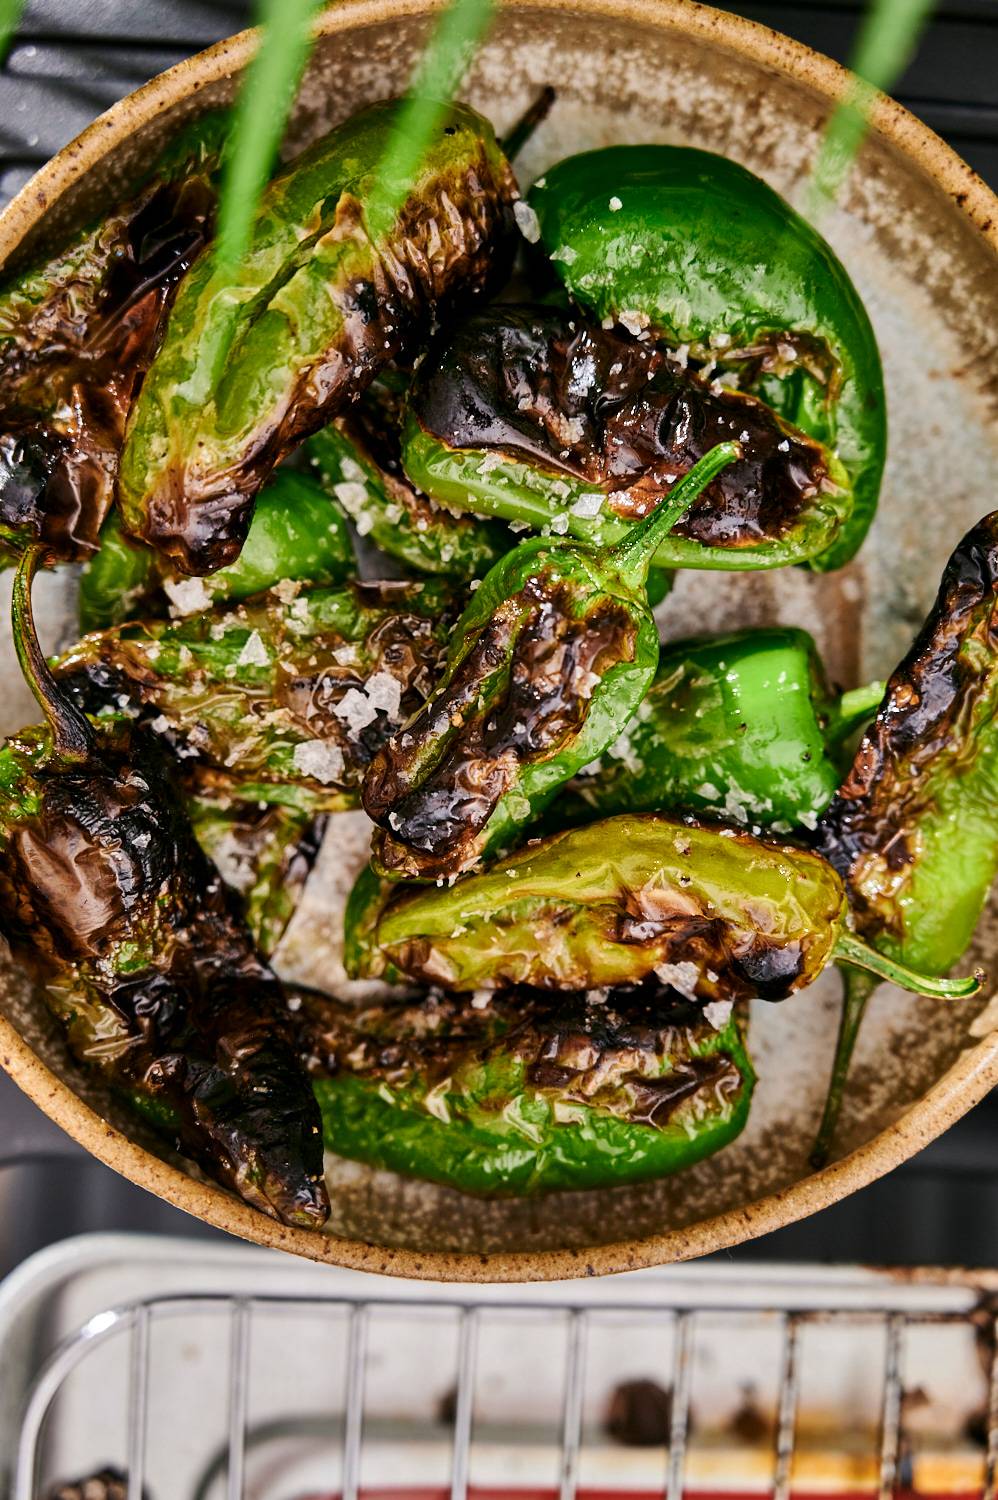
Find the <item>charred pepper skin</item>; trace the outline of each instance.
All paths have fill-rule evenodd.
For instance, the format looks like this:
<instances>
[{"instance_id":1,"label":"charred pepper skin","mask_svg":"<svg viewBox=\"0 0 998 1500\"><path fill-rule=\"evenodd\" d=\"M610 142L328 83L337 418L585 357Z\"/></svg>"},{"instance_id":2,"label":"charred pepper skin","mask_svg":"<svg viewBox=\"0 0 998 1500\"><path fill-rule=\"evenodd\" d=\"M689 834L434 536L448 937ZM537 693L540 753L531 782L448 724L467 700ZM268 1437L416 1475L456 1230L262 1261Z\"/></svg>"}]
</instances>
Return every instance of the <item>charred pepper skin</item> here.
<instances>
[{"instance_id":1,"label":"charred pepper skin","mask_svg":"<svg viewBox=\"0 0 998 1500\"><path fill-rule=\"evenodd\" d=\"M364 768L403 716L414 713L430 692L443 656L455 611L446 586L428 580L423 583L353 583L335 590L282 587L239 604L176 620L135 621L85 638L57 662L58 676L72 685L81 703L90 713L120 710L120 699L143 706L148 720L174 744L198 790L250 803L280 804L313 814L357 806Z\"/></svg>"},{"instance_id":2,"label":"charred pepper skin","mask_svg":"<svg viewBox=\"0 0 998 1500\"><path fill-rule=\"evenodd\" d=\"M432 501L407 479L401 468L399 436L403 390L397 377L392 383L379 379L350 411L308 439L305 449L325 489L354 521L359 534L413 573L438 575L465 583L483 575L516 541L502 524L456 514Z\"/></svg>"},{"instance_id":3,"label":"charred pepper skin","mask_svg":"<svg viewBox=\"0 0 998 1500\"><path fill-rule=\"evenodd\" d=\"M484 1010L469 1008L467 996L438 996L357 1011L306 996L303 1021L328 1148L338 1154L481 1196L509 1196L620 1185L676 1173L731 1143L746 1121L755 1079L739 1017L714 1031L693 1006L662 994L664 986L655 984L612 992L596 1003L585 995L514 990L497 993Z\"/></svg>"},{"instance_id":4,"label":"charred pepper skin","mask_svg":"<svg viewBox=\"0 0 998 1500\"><path fill-rule=\"evenodd\" d=\"M816 846L844 877L858 932L880 952L933 974L945 974L965 953L998 870L998 512L992 512L970 530L955 549L944 572L936 600L911 649L889 679L881 707L859 745L849 774L817 827ZM831 1091L814 1156L823 1163L831 1144L851 1055L867 1000L877 981L848 968L843 975L846 993Z\"/></svg>"},{"instance_id":5,"label":"charred pepper skin","mask_svg":"<svg viewBox=\"0 0 998 1500\"><path fill-rule=\"evenodd\" d=\"M89 722L62 697L39 652L30 613L30 575L38 554L29 553L15 580L15 640L49 722L13 738L0 752L0 925L13 950L40 978L45 1001L62 1024L73 1057L102 1076L111 1089L165 1127L181 1151L259 1210L290 1224L320 1228L328 1213L318 1112L298 1060L280 983L259 956L230 903L225 886L196 843L165 748L128 721Z\"/></svg>"},{"instance_id":6,"label":"charred pepper skin","mask_svg":"<svg viewBox=\"0 0 998 1500\"><path fill-rule=\"evenodd\" d=\"M866 311L847 273L827 243L766 184L732 160L686 146L617 146L573 156L551 168L528 197L538 216L541 244L573 298L598 317L646 325L654 337L741 372L743 387L753 390L791 422L836 450L852 480L853 512L827 550L810 562L818 571L838 567L854 556L875 514L886 448L886 408L879 350Z\"/></svg>"},{"instance_id":7,"label":"charred pepper skin","mask_svg":"<svg viewBox=\"0 0 998 1500\"><path fill-rule=\"evenodd\" d=\"M737 455L737 445L719 445L678 482L672 496L611 552L583 543L534 538L522 543L493 568L469 602L455 630L443 676L424 706L374 757L363 779L363 805L378 827L372 857L380 874L392 879L440 879L466 871L501 847L509 846L563 784L614 742L650 687L658 661L658 635L644 589L648 566L660 539L714 475Z\"/></svg>"},{"instance_id":8,"label":"charred pepper skin","mask_svg":"<svg viewBox=\"0 0 998 1500\"><path fill-rule=\"evenodd\" d=\"M227 128L227 114L214 111L180 131L129 199L115 207L104 220L79 232L61 253L7 282L0 293L0 566L16 561L28 546L43 545L45 563L86 559L96 551L100 529L111 507L127 415L157 342L177 285L211 234L216 196L216 176Z\"/></svg>"},{"instance_id":9,"label":"charred pepper skin","mask_svg":"<svg viewBox=\"0 0 998 1500\"><path fill-rule=\"evenodd\" d=\"M512 247L515 180L489 124L468 107L454 104L446 114L394 221L387 229L368 223L367 212L382 186L383 166L398 106L385 102L361 111L303 153L272 181L265 193L235 287L230 272L206 252L186 277L159 350L128 424L119 495L125 529L165 553L185 572L205 574L234 561L246 536L256 493L276 461L358 398L388 361L421 339L430 323L488 284Z\"/></svg>"},{"instance_id":10,"label":"charred pepper skin","mask_svg":"<svg viewBox=\"0 0 998 1500\"><path fill-rule=\"evenodd\" d=\"M655 974L681 998L699 1002L784 999L810 982L834 959L846 959L923 994L956 995L975 994L979 980L940 980L921 975L870 950L848 929L845 886L835 869L815 853L796 846L766 842L742 831L656 815L623 815L533 842L489 869L443 888L393 895L364 876L368 893L352 905L353 940L347 956L358 976L403 979L461 992L520 984L553 989L588 989L639 983Z\"/></svg>"},{"instance_id":11,"label":"charred pepper skin","mask_svg":"<svg viewBox=\"0 0 998 1500\"><path fill-rule=\"evenodd\" d=\"M205 578L193 588L155 552L125 536L114 512L101 530L99 550L83 569L80 582L79 610L81 628L86 632L102 630L165 606L167 598L185 614L229 600L237 601L265 591L286 580L318 586L336 585L356 576L357 565L347 525L339 509L316 482L304 475L283 468L274 474L260 493L243 550L233 564Z\"/></svg>"},{"instance_id":12,"label":"charred pepper skin","mask_svg":"<svg viewBox=\"0 0 998 1500\"><path fill-rule=\"evenodd\" d=\"M670 643L662 647L655 682L630 724L593 770L578 777L550 807L550 825L564 827L623 812L687 811L699 816L719 815L731 822L784 833L811 828L837 793L843 769L843 742L876 710L885 688L881 681L838 695L830 688L813 639L799 628L771 627Z\"/></svg>"},{"instance_id":13,"label":"charred pepper skin","mask_svg":"<svg viewBox=\"0 0 998 1500\"><path fill-rule=\"evenodd\" d=\"M743 456L713 481L659 547L659 566L738 570L783 567L826 551L853 507L849 477L833 453L785 422L755 397L715 386L662 347L618 327L609 329L573 310L501 303L471 317L424 359L409 395L402 456L408 478L439 502L543 530L561 531L608 545L669 495L676 480L717 442L738 440Z\"/></svg>"}]
</instances>

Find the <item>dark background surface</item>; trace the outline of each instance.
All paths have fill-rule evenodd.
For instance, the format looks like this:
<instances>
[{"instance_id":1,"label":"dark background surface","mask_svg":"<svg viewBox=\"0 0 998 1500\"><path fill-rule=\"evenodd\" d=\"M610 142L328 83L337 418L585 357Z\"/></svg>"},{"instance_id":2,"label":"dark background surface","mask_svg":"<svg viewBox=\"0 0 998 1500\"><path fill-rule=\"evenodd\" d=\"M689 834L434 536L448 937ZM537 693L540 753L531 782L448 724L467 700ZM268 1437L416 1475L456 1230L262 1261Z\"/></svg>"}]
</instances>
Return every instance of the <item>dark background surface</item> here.
<instances>
[{"instance_id":1,"label":"dark background surface","mask_svg":"<svg viewBox=\"0 0 998 1500\"><path fill-rule=\"evenodd\" d=\"M238 0L29 0L6 65L0 72L0 202L17 190L43 162L113 102L171 64L247 24L253 6ZM998 1265L998 1096L992 1096L942 1138L894 1174L824 1213L729 1253L733 1259L783 1259L891 1264ZM0 1276L37 1248L67 1235L92 1230L133 1229L225 1238L129 1184L78 1150L0 1073ZM998 184L998 0L942 0L911 63L892 92L943 136L992 184ZM861 0L733 5L725 7L776 28L841 61L847 61L864 6Z\"/></svg>"}]
</instances>

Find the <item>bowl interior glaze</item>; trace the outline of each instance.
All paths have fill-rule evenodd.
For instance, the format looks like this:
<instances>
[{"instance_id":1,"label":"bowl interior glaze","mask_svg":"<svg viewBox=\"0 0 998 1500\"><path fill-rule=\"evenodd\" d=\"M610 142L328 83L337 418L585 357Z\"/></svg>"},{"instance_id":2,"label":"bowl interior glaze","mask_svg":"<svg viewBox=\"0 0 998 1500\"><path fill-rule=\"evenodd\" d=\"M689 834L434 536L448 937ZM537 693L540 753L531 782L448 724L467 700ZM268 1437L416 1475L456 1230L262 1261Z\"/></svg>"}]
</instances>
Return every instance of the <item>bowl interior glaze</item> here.
<instances>
[{"instance_id":1,"label":"bowl interior glaze","mask_svg":"<svg viewBox=\"0 0 998 1500\"><path fill-rule=\"evenodd\" d=\"M889 1170L959 1117L998 1079L998 1040L988 1002L942 1004L880 989L860 1043L840 1138L841 1158L819 1175L808 1171L807 1151L820 1111L835 1036L837 985L833 974L782 1007L754 1003L751 1039L761 1079L750 1124L733 1148L677 1177L635 1188L489 1203L332 1159L333 1221L326 1235L285 1229L169 1160L74 1069L9 960L0 976L0 1061L53 1118L104 1162L191 1212L249 1239L330 1261L401 1275L490 1280L592 1274L707 1253L810 1213ZM827 578L799 570L755 575L683 574L660 616L664 636L776 621L804 626L816 636L833 678L846 687L889 671L920 624L952 545L989 506L998 452L998 231L998 204L964 164L898 106L883 100L841 203L821 223L867 302L881 344L889 398L890 450L880 513L859 560ZM571 7L549 2L503 8L462 92L503 130L545 82L559 90L555 108L518 163L524 185L564 154L612 142L665 141L695 144L736 158L799 203L822 124L845 79L836 65L758 26L682 0L587 0ZM192 59L119 104L45 168L0 217L0 255L14 266L106 201L181 119L230 97L252 42L243 36ZM400 90L427 31L429 4L346 2L328 13L296 109L287 149L295 151L360 105ZM338 962L329 913L357 845L357 818L347 814L333 824L305 904L281 950L285 969L299 977L328 977ZM40 580L38 611L50 645L72 634L73 580L62 576ZM34 718L32 701L19 680L6 628L0 647L3 732ZM998 905L982 920L973 957L998 972Z\"/></svg>"}]
</instances>

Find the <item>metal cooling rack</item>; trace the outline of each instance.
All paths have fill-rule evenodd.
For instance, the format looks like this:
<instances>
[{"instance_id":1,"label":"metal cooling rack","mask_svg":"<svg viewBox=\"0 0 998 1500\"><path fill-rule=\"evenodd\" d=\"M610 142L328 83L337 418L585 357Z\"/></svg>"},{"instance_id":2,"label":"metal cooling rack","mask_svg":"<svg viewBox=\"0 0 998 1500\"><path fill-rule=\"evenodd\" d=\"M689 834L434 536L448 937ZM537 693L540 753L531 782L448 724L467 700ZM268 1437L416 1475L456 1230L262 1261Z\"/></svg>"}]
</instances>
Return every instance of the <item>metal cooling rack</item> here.
<instances>
[{"instance_id":1,"label":"metal cooling rack","mask_svg":"<svg viewBox=\"0 0 998 1500\"><path fill-rule=\"evenodd\" d=\"M580 1500L589 1490L580 1480L587 1345L597 1321L611 1319L622 1340L655 1320L662 1325L663 1346L670 1346L668 1382L671 1406L668 1441L661 1454L660 1484L639 1492L675 1500L697 1492L686 1483L690 1414L697 1399L698 1343L709 1321L743 1328L747 1313L758 1327L779 1330L779 1377L775 1395L769 1486L729 1486L782 1499L808 1492L795 1478L802 1339L810 1327L848 1329L862 1363L868 1358L871 1332L882 1343L876 1495L882 1500L913 1491L912 1453L901 1437L906 1390L906 1345L919 1331L923 1340L955 1326L992 1351L981 1372L986 1438L976 1490L960 1489L993 1500L998 1482L998 1301L971 1281L899 1282L895 1301L882 1281L837 1286L842 1305L794 1302L809 1292L789 1279L783 1300L772 1299L772 1285L723 1293L708 1278L700 1283L684 1268L670 1274L681 1292L672 1306L662 1299L663 1286L647 1281L641 1303L619 1296L620 1281L601 1294L565 1298L536 1288L528 1301L488 1293L480 1300L419 1294L419 1301L336 1295L174 1295L145 1297L93 1315L58 1347L36 1378L25 1404L11 1500L43 1500L38 1475L49 1420L68 1381L84 1379L97 1351L112 1347L129 1374L123 1452L108 1456L127 1477L127 1500L174 1495L170 1475L151 1471L147 1460L149 1431L168 1416L176 1431L197 1420L200 1388L180 1366L167 1387L150 1353L162 1324L190 1324L189 1341L210 1339L209 1358L227 1366L226 1435L213 1441L191 1499L284 1496L258 1479L247 1488L248 1461L262 1443L315 1431L315 1421L295 1416L253 1422L250 1357L257 1335L273 1338L274 1313L304 1315L330 1326L336 1313L344 1330L337 1352L342 1362L345 1395L334 1444L339 1452L339 1478L327 1481L322 1494L356 1500L364 1495L369 1334L381 1319L414 1323L430 1348L429 1326L445 1323L456 1329L449 1482L411 1489L414 1496L467 1500L476 1493L500 1494L490 1486L478 1492L472 1482L472 1459L477 1432L490 1424L478 1381L479 1329L485 1317L541 1319L549 1347L559 1323L565 1328L555 1483L511 1481L501 1494ZM508 1370L510 1383L529 1382L537 1375L529 1337L523 1337L519 1367ZM402 1498L411 1492L404 1482L382 1489L380 1480L374 1493ZM414 1454L419 1446L419 1431L409 1430L406 1442ZM631 1498L639 1486L622 1483Z\"/></svg>"}]
</instances>

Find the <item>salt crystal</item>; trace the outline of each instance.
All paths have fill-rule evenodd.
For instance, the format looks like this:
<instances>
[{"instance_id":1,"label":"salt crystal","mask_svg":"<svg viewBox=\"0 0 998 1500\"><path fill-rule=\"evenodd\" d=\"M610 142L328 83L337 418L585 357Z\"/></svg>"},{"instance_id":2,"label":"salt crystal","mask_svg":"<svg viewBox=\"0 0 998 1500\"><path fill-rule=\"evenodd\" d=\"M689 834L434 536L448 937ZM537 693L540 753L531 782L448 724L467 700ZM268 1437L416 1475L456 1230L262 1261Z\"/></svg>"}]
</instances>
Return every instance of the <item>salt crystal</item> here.
<instances>
[{"instance_id":1,"label":"salt crystal","mask_svg":"<svg viewBox=\"0 0 998 1500\"><path fill-rule=\"evenodd\" d=\"M173 608L172 612L184 616L210 609L213 603L213 598L202 578L196 577L176 581L165 580L163 586Z\"/></svg>"},{"instance_id":2,"label":"salt crystal","mask_svg":"<svg viewBox=\"0 0 998 1500\"><path fill-rule=\"evenodd\" d=\"M333 708L334 714L346 723L351 734L356 735L376 718L377 710L366 694L355 688L350 688Z\"/></svg>"},{"instance_id":3,"label":"salt crystal","mask_svg":"<svg viewBox=\"0 0 998 1500\"><path fill-rule=\"evenodd\" d=\"M539 221L533 208L522 200L517 200L513 206L514 218L523 237L530 243L538 242L541 234Z\"/></svg>"},{"instance_id":4,"label":"salt crystal","mask_svg":"<svg viewBox=\"0 0 998 1500\"><path fill-rule=\"evenodd\" d=\"M382 670L373 674L367 684L366 690L368 698L374 708L385 712L389 718L394 720L399 719L402 689L401 683L392 675Z\"/></svg>"},{"instance_id":5,"label":"salt crystal","mask_svg":"<svg viewBox=\"0 0 998 1500\"><path fill-rule=\"evenodd\" d=\"M713 1029L720 1031L728 1024L733 1010L733 1001L729 999L708 1002L702 1008L702 1014Z\"/></svg>"},{"instance_id":6,"label":"salt crystal","mask_svg":"<svg viewBox=\"0 0 998 1500\"><path fill-rule=\"evenodd\" d=\"M254 630L251 633L237 659L237 665L243 666L250 665L264 666L269 664L270 660L269 652L258 631Z\"/></svg>"},{"instance_id":7,"label":"salt crystal","mask_svg":"<svg viewBox=\"0 0 998 1500\"><path fill-rule=\"evenodd\" d=\"M577 517L591 519L598 515L603 505L603 496L598 493L587 493L579 496L571 508L571 513Z\"/></svg>"},{"instance_id":8,"label":"salt crystal","mask_svg":"<svg viewBox=\"0 0 998 1500\"><path fill-rule=\"evenodd\" d=\"M324 740L310 740L298 744L295 748L292 759L294 769L304 776L320 782L324 785L342 781L344 770L344 759L341 749L334 743Z\"/></svg>"}]
</instances>

